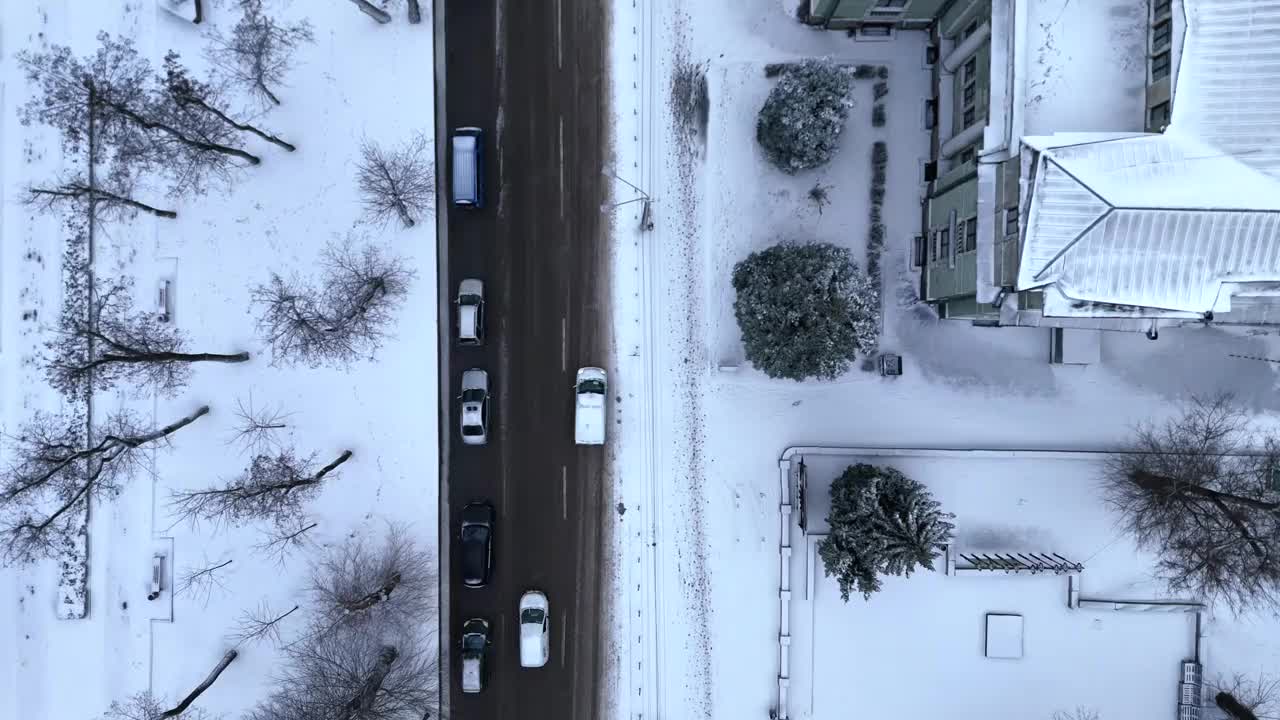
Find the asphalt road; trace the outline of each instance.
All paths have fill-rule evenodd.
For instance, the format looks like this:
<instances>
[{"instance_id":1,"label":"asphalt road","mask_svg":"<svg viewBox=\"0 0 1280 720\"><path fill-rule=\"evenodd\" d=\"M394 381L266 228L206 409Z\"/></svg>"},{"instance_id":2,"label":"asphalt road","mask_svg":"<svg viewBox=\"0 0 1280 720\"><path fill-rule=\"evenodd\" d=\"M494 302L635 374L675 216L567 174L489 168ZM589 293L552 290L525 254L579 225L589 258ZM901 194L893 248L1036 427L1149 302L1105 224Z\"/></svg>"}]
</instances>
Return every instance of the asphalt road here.
<instances>
[{"instance_id":1,"label":"asphalt road","mask_svg":"<svg viewBox=\"0 0 1280 720\"><path fill-rule=\"evenodd\" d=\"M452 545L449 566L450 715L458 720L508 718L596 719L599 708L601 559L605 449L574 445L572 381L577 366L608 364L607 240L603 235L603 145L607 120L604 47L606 30L602 0L436 0L444 3L446 127L477 126L486 132L487 207L478 211L448 208L448 294L455 295L459 280L475 276L486 283L488 336L482 348L460 348L452 341L455 316L451 312L448 367L447 490ZM466 589L458 579L457 513L465 503L482 498L497 510L493 581L483 589ZM490 443L483 447L462 446L458 434L457 388L462 370L474 367L488 369L492 396ZM520 594L531 587L545 591L551 606L551 652L546 668L519 668L517 606ZM457 641L462 623L473 616L489 620L493 638L484 693L461 694Z\"/></svg>"}]
</instances>

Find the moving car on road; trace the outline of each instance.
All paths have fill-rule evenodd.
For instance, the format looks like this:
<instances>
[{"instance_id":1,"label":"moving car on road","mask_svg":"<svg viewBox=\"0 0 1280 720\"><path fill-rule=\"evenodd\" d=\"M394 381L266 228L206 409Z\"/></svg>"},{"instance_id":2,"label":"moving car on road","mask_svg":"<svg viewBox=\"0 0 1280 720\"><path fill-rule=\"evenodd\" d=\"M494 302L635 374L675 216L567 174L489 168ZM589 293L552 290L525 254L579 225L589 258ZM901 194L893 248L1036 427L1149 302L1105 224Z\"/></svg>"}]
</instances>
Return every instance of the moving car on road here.
<instances>
[{"instance_id":1,"label":"moving car on road","mask_svg":"<svg viewBox=\"0 0 1280 720\"><path fill-rule=\"evenodd\" d=\"M484 285L482 281L477 279L463 279L460 284L456 300L457 308L457 327L459 344L466 346L477 346L483 344L485 327L484 316Z\"/></svg>"},{"instance_id":2,"label":"moving car on road","mask_svg":"<svg viewBox=\"0 0 1280 720\"><path fill-rule=\"evenodd\" d=\"M461 383L460 425L462 443L469 445L483 445L487 443L487 433L489 410L488 373L480 368L463 371Z\"/></svg>"},{"instance_id":3,"label":"moving car on road","mask_svg":"<svg viewBox=\"0 0 1280 720\"><path fill-rule=\"evenodd\" d=\"M483 688L485 676L485 656L490 643L488 622L480 618L471 618L463 624L461 640L461 683L463 693L479 693Z\"/></svg>"},{"instance_id":4,"label":"moving car on road","mask_svg":"<svg viewBox=\"0 0 1280 720\"><path fill-rule=\"evenodd\" d=\"M549 601L542 591L530 590L522 595L519 602L520 638L520 662L522 667L531 668L545 666L549 656Z\"/></svg>"},{"instance_id":5,"label":"moving car on road","mask_svg":"<svg viewBox=\"0 0 1280 720\"><path fill-rule=\"evenodd\" d=\"M583 367L578 370L574 387L576 400L575 409L575 443L582 445L599 445L605 442L605 427L607 376L603 369L596 367Z\"/></svg>"},{"instance_id":6,"label":"moving car on road","mask_svg":"<svg viewBox=\"0 0 1280 720\"><path fill-rule=\"evenodd\" d=\"M484 206L483 149L483 133L480 128L472 127L455 128L452 138L452 189L454 206L479 209Z\"/></svg>"},{"instance_id":7,"label":"moving car on road","mask_svg":"<svg viewBox=\"0 0 1280 720\"><path fill-rule=\"evenodd\" d=\"M460 551L460 560L462 581L465 586L474 588L486 585L490 577L492 565L492 538L494 530L494 511L491 505L486 502L471 502L461 510Z\"/></svg>"}]
</instances>

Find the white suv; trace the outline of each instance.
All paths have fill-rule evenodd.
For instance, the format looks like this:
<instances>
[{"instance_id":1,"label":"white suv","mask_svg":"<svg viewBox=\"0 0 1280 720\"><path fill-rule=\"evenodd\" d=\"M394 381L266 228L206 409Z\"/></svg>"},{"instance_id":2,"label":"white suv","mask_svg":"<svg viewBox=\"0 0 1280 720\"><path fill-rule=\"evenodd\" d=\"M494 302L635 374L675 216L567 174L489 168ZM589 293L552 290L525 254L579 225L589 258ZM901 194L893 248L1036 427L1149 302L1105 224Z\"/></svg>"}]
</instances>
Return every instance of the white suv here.
<instances>
[{"instance_id":1,"label":"white suv","mask_svg":"<svg viewBox=\"0 0 1280 720\"><path fill-rule=\"evenodd\" d=\"M531 668L544 666L548 662L549 652L549 603L545 593L531 589L522 595L519 602L520 641L520 662L522 667Z\"/></svg>"},{"instance_id":2,"label":"white suv","mask_svg":"<svg viewBox=\"0 0 1280 720\"><path fill-rule=\"evenodd\" d=\"M469 445L483 445L487 443L487 430L489 415L489 398L487 372L480 369L471 369L463 372L461 382L461 395L460 422L462 443Z\"/></svg>"},{"instance_id":3,"label":"white suv","mask_svg":"<svg viewBox=\"0 0 1280 720\"><path fill-rule=\"evenodd\" d=\"M457 308L457 328L459 344L475 346L483 344L485 331L484 310L484 285L482 281L477 279L463 279L460 284L456 300Z\"/></svg>"}]
</instances>

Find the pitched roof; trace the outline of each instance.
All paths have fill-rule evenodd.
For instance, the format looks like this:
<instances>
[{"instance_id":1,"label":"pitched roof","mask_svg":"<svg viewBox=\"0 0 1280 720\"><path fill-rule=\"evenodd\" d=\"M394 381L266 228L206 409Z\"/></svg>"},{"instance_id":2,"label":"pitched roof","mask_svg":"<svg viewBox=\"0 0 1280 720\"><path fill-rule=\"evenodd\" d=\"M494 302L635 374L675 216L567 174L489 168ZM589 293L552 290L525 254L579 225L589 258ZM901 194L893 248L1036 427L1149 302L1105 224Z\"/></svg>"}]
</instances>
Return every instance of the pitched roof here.
<instances>
[{"instance_id":1,"label":"pitched roof","mask_svg":"<svg viewBox=\"0 0 1280 720\"><path fill-rule=\"evenodd\" d=\"M1163 135L1097 136L1096 140L1084 134L1023 138L1026 145L1039 150L1018 280L1019 289L1054 284L1062 297L1080 304L1100 303L1197 313L1224 308L1223 283L1280 280L1280 0L1184 0L1188 21L1172 123Z\"/></svg>"}]
</instances>

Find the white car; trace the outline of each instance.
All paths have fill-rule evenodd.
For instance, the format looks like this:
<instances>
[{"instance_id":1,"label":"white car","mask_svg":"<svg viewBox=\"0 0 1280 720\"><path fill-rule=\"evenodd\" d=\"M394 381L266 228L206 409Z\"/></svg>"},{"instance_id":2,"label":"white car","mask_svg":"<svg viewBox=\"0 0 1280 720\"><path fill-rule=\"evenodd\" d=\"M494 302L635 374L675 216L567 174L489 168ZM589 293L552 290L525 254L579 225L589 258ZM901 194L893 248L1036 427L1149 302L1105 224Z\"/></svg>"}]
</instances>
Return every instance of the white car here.
<instances>
[{"instance_id":1,"label":"white car","mask_svg":"<svg viewBox=\"0 0 1280 720\"><path fill-rule=\"evenodd\" d=\"M607 375L604 369L596 367L582 367L577 372L574 386L575 400L575 443L581 445L599 445L605 442L606 397L607 389Z\"/></svg>"},{"instance_id":2,"label":"white car","mask_svg":"<svg viewBox=\"0 0 1280 720\"><path fill-rule=\"evenodd\" d=\"M482 281L477 279L463 279L460 284L456 300L457 308L457 322L458 342L462 345L473 346L483 344L485 331L484 306L484 285Z\"/></svg>"},{"instance_id":3,"label":"white car","mask_svg":"<svg viewBox=\"0 0 1280 720\"><path fill-rule=\"evenodd\" d=\"M489 398L487 372L480 369L471 369L463 372L461 383L461 399L460 422L462 443L469 445L483 445L487 443L487 431L489 411Z\"/></svg>"},{"instance_id":4,"label":"white car","mask_svg":"<svg viewBox=\"0 0 1280 720\"><path fill-rule=\"evenodd\" d=\"M522 595L519 602L520 638L520 665L527 668L542 667L547 663L549 655L549 601L542 591L530 590Z\"/></svg>"}]
</instances>

